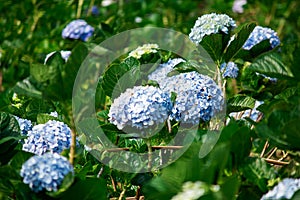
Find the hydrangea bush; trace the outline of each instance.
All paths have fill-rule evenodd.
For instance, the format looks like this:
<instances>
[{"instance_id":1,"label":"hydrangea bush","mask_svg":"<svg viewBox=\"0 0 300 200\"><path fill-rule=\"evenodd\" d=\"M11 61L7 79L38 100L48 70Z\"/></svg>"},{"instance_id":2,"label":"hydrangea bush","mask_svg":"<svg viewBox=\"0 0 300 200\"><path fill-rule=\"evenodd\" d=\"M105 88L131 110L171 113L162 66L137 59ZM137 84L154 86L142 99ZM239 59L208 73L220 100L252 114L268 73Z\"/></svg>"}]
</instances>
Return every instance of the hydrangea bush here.
<instances>
[{"instance_id":1,"label":"hydrangea bush","mask_svg":"<svg viewBox=\"0 0 300 200\"><path fill-rule=\"evenodd\" d=\"M0 22L2 29L0 36L0 199L123 199L128 198L143 199L284 199L299 200L299 157L300 145L299 128L300 111L299 74L299 26L298 19L300 7L299 1L214 1L205 3L198 1L102 1L57 1L50 3L45 0L37 1L24 0L16 4L8 2L1 4L0 9L4 17ZM194 52L184 52L186 46L179 38L174 40L168 35L140 35L141 43L129 37L124 37L99 48L100 43L126 30L150 26L168 28L185 34L194 46ZM94 74L93 79L86 79L79 88L87 95L76 96L73 90L80 68L84 63L88 66L83 74L91 73L93 67L102 69L103 75ZM110 52L116 46L124 53L106 66L98 65L99 58L106 52ZM168 44L178 51L177 53L160 48L166 45L155 40L166 36ZM88 99L88 95L92 95L96 104L79 109ZM52 53L44 58L50 52L55 52L63 59L51 59ZM187 148L175 144L185 144L186 140L193 143ZM129 166L138 173L124 173ZM118 163L121 170L111 167L110 163ZM168 164L163 168L156 168L155 163ZM149 171L141 173L140 163ZM89 87L92 82L99 85L93 89ZM86 118L86 111L96 110ZM131 152L143 156L130 157ZM129 43L137 49L126 48ZM189 53L186 58L180 53ZM180 154L178 160L171 159ZM72 51L72 60L68 58ZM200 51L200 60L196 56ZM211 56L207 61L205 55Z\"/></svg>"}]
</instances>

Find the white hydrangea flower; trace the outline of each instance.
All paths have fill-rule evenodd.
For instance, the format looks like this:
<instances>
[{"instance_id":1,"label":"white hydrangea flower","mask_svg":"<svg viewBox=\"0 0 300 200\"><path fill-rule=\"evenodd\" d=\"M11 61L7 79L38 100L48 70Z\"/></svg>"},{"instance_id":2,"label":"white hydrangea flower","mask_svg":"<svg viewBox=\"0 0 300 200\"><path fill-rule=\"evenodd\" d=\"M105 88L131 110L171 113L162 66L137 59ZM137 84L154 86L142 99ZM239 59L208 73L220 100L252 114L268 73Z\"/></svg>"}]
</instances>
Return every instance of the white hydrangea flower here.
<instances>
[{"instance_id":1,"label":"white hydrangea flower","mask_svg":"<svg viewBox=\"0 0 300 200\"><path fill-rule=\"evenodd\" d=\"M261 200L276 200L287 199L291 199L295 193L296 191L300 190L300 179L286 178L285 178L277 185L271 190L269 192L262 196Z\"/></svg>"},{"instance_id":2,"label":"white hydrangea flower","mask_svg":"<svg viewBox=\"0 0 300 200\"><path fill-rule=\"evenodd\" d=\"M206 184L200 181L193 182L187 181L189 182L185 182L182 187L182 192L178 193L177 195L173 196L171 200L196 200L198 199L210 190L215 192L219 191L220 187L217 185L209 186Z\"/></svg>"},{"instance_id":3,"label":"white hydrangea flower","mask_svg":"<svg viewBox=\"0 0 300 200\"><path fill-rule=\"evenodd\" d=\"M194 42L197 45L201 42L204 37L205 36L213 34L222 33L228 34L230 30L231 30L236 27L236 24L234 20L227 15L225 14L220 14L212 13L210 14L206 14L202 16L197 19L194 26L191 30L189 37L193 43Z\"/></svg>"},{"instance_id":4,"label":"white hydrangea flower","mask_svg":"<svg viewBox=\"0 0 300 200\"><path fill-rule=\"evenodd\" d=\"M137 59L139 59L145 54L156 53L159 48L160 47L156 44L145 44L143 45L138 47L138 48L134 50L129 53L129 57L133 57Z\"/></svg>"}]
</instances>

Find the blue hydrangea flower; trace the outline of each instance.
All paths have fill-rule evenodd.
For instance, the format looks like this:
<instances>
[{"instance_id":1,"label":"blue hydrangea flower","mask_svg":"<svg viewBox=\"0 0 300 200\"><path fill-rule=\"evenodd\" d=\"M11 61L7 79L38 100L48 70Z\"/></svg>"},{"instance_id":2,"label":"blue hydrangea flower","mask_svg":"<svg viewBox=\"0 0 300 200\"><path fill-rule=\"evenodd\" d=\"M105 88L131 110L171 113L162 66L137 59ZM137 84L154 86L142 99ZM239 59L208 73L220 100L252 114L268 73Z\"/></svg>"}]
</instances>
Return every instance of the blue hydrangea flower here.
<instances>
[{"instance_id":1,"label":"blue hydrangea flower","mask_svg":"<svg viewBox=\"0 0 300 200\"><path fill-rule=\"evenodd\" d=\"M250 50L252 47L265 40L269 40L272 49L273 48L274 48L280 44L280 40L275 31L269 28L258 26L256 26L243 46L243 49L248 50Z\"/></svg>"},{"instance_id":2,"label":"blue hydrangea flower","mask_svg":"<svg viewBox=\"0 0 300 200\"><path fill-rule=\"evenodd\" d=\"M93 7L92 5L91 13L96 16L98 16L100 12L99 11L98 7L94 5Z\"/></svg>"},{"instance_id":3,"label":"blue hydrangea flower","mask_svg":"<svg viewBox=\"0 0 300 200\"><path fill-rule=\"evenodd\" d=\"M220 69L223 78L236 78L238 75L239 69L235 63L230 61L226 64L225 62L221 64Z\"/></svg>"},{"instance_id":4,"label":"blue hydrangea flower","mask_svg":"<svg viewBox=\"0 0 300 200\"><path fill-rule=\"evenodd\" d=\"M262 114L261 112L256 109L265 102L261 101L257 101L256 100L255 105L253 109L248 109L243 111L237 112L233 112L229 114L229 116L234 117L236 119L242 119L249 118L254 121L257 121Z\"/></svg>"},{"instance_id":5,"label":"blue hydrangea flower","mask_svg":"<svg viewBox=\"0 0 300 200\"><path fill-rule=\"evenodd\" d=\"M17 120L21 131L21 135L26 136L28 131L31 131L33 126L31 121L27 119L20 118L16 116L14 116L16 120Z\"/></svg>"},{"instance_id":6,"label":"blue hydrangea flower","mask_svg":"<svg viewBox=\"0 0 300 200\"><path fill-rule=\"evenodd\" d=\"M148 76L149 79L157 81L160 87L163 91L168 93L175 92L177 96L173 107L172 112L169 118L186 123L194 125L199 123L200 120L209 121L217 112L221 111L224 103L223 95L221 89L217 85L210 77L194 72L182 73L171 77L167 77L167 74L174 68L172 67L178 63L185 61L181 59L173 59L164 64L162 64L153 72Z\"/></svg>"},{"instance_id":7,"label":"blue hydrangea flower","mask_svg":"<svg viewBox=\"0 0 300 200\"><path fill-rule=\"evenodd\" d=\"M71 131L69 127L65 124L62 122L57 121L53 120L49 120L47 123L43 124L39 124L34 126L31 131L28 131L27 138L26 138L22 149L25 151L40 155L41 155L48 151L54 153L60 153L64 150L70 148L71 142Z\"/></svg>"},{"instance_id":8,"label":"blue hydrangea flower","mask_svg":"<svg viewBox=\"0 0 300 200\"><path fill-rule=\"evenodd\" d=\"M247 0L235 0L233 3L232 10L233 12L238 13L243 13L244 11L244 10L243 6L247 4Z\"/></svg>"},{"instance_id":9,"label":"blue hydrangea flower","mask_svg":"<svg viewBox=\"0 0 300 200\"><path fill-rule=\"evenodd\" d=\"M36 155L27 160L22 166L20 173L21 177L23 177L23 182L28 185L35 192L39 192L45 190L52 192L56 192L63 181L66 175L70 173L74 174L74 170L72 166L68 160L64 157L58 154L54 153L54 154L50 153L46 153L43 155Z\"/></svg>"},{"instance_id":10,"label":"blue hydrangea flower","mask_svg":"<svg viewBox=\"0 0 300 200\"><path fill-rule=\"evenodd\" d=\"M296 191L300 190L300 179L286 178L285 178L277 185L271 190L269 192L262 196L261 200L276 200L287 199L291 199L295 193Z\"/></svg>"},{"instance_id":11,"label":"blue hydrangea flower","mask_svg":"<svg viewBox=\"0 0 300 200\"><path fill-rule=\"evenodd\" d=\"M117 98L113 102L110 109L108 116L110 122L118 127L118 129L126 131L132 131L135 133L140 133L145 136L150 134L163 124L168 117L172 107L172 103L169 95L164 93L158 88L151 86L137 86L128 89Z\"/></svg>"},{"instance_id":12,"label":"blue hydrangea flower","mask_svg":"<svg viewBox=\"0 0 300 200\"><path fill-rule=\"evenodd\" d=\"M87 41L93 34L94 30L94 28L88 24L87 23L87 22L81 19L76 19L78 20L74 20L67 25L63 30L62 32L62 36L65 40L65 38L72 39L79 39L83 41Z\"/></svg>"},{"instance_id":13,"label":"blue hydrangea flower","mask_svg":"<svg viewBox=\"0 0 300 200\"><path fill-rule=\"evenodd\" d=\"M231 30L236 27L236 24L234 20L227 15L225 14L220 14L212 13L210 14L206 14L202 16L197 19L194 26L191 30L189 37L193 43L194 42L197 45L201 42L204 37L205 36L213 34L222 33L228 34L230 30Z\"/></svg>"},{"instance_id":14,"label":"blue hydrangea flower","mask_svg":"<svg viewBox=\"0 0 300 200\"><path fill-rule=\"evenodd\" d=\"M60 52L61 56L65 61L66 63L71 54L71 51L67 51L61 50ZM57 52L55 51L52 52L46 55L46 57L44 61L44 64L46 64L50 57L55 53Z\"/></svg>"}]
</instances>

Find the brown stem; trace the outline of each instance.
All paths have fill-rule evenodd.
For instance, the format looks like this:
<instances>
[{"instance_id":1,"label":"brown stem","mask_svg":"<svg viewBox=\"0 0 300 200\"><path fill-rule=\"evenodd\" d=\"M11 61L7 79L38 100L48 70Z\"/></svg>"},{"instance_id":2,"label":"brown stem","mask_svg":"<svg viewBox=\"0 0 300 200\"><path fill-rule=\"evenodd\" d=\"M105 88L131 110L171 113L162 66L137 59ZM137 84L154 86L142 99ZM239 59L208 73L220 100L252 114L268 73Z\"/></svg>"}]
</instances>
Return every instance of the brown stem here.
<instances>
[{"instance_id":1,"label":"brown stem","mask_svg":"<svg viewBox=\"0 0 300 200\"><path fill-rule=\"evenodd\" d=\"M115 183L113 177L110 175L109 175L111 179L112 185L114 192L116 192L117 191Z\"/></svg>"},{"instance_id":2,"label":"brown stem","mask_svg":"<svg viewBox=\"0 0 300 200\"><path fill-rule=\"evenodd\" d=\"M71 131L71 143L69 157L69 161L73 166L74 162L75 155L76 145L76 134L73 128Z\"/></svg>"},{"instance_id":3,"label":"brown stem","mask_svg":"<svg viewBox=\"0 0 300 200\"><path fill-rule=\"evenodd\" d=\"M268 156L267 159L271 158L273 154L277 151L277 147L276 146Z\"/></svg>"},{"instance_id":4,"label":"brown stem","mask_svg":"<svg viewBox=\"0 0 300 200\"><path fill-rule=\"evenodd\" d=\"M152 165L152 148L150 139L145 139L146 145L147 143L148 151L148 170L151 171Z\"/></svg>"},{"instance_id":5,"label":"brown stem","mask_svg":"<svg viewBox=\"0 0 300 200\"><path fill-rule=\"evenodd\" d=\"M260 155L260 157L263 157L265 153L265 152L269 145L268 141L266 141L262 151Z\"/></svg>"},{"instance_id":6,"label":"brown stem","mask_svg":"<svg viewBox=\"0 0 300 200\"><path fill-rule=\"evenodd\" d=\"M287 165L290 163L288 162L281 161L277 160L271 159L266 158L266 160L265 158L266 162L271 163L269 164L282 165Z\"/></svg>"},{"instance_id":7,"label":"brown stem","mask_svg":"<svg viewBox=\"0 0 300 200\"><path fill-rule=\"evenodd\" d=\"M139 200L140 198L141 188L142 187L138 186L135 197L136 200Z\"/></svg>"}]
</instances>

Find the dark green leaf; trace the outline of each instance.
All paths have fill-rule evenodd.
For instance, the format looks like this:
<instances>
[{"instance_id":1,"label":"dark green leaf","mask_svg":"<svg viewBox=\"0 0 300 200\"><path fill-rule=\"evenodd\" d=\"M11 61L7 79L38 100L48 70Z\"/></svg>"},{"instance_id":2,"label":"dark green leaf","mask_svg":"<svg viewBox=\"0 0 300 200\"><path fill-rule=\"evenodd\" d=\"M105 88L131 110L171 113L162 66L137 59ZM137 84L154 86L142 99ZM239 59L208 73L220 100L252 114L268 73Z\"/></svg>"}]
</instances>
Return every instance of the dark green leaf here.
<instances>
[{"instance_id":1,"label":"dark green leaf","mask_svg":"<svg viewBox=\"0 0 300 200\"><path fill-rule=\"evenodd\" d=\"M254 98L247 96L240 95L236 95L228 100L227 106L227 111L228 113L232 112L236 112L248 109L253 109L256 101Z\"/></svg>"},{"instance_id":2,"label":"dark green leaf","mask_svg":"<svg viewBox=\"0 0 300 200\"><path fill-rule=\"evenodd\" d=\"M249 158L247 162L241 168L244 178L245 177L251 182L258 186L262 192L265 192L269 189L267 188L268 180L276 179L276 174L274 168L271 167L266 161L261 158Z\"/></svg>"},{"instance_id":3,"label":"dark green leaf","mask_svg":"<svg viewBox=\"0 0 300 200\"><path fill-rule=\"evenodd\" d=\"M225 34L211 34L213 35L208 35L204 37L200 44L207 52L215 62L219 61L225 48L227 44L228 40L227 41L225 46L224 42L224 38L229 36Z\"/></svg>"},{"instance_id":4,"label":"dark green leaf","mask_svg":"<svg viewBox=\"0 0 300 200\"><path fill-rule=\"evenodd\" d=\"M224 53L224 58L225 62L227 62L234 58L242 48L249 36L253 29L255 28L256 24L252 22L253 23L249 23L243 24L244 25L238 27L235 31L236 32L234 36L235 37L234 39L227 48L225 55Z\"/></svg>"},{"instance_id":5,"label":"dark green leaf","mask_svg":"<svg viewBox=\"0 0 300 200\"><path fill-rule=\"evenodd\" d=\"M278 77L279 75L279 77L283 75L285 76L289 76L291 77L292 75L289 69L282 63L281 59L277 53L268 53L270 54L265 54L257 58L249 67L249 69L250 69L263 74Z\"/></svg>"},{"instance_id":6,"label":"dark green leaf","mask_svg":"<svg viewBox=\"0 0 300 200\"><path fill-rule=\"evenodd\" d=\"M88 178L85 180L79 180L72 185L67 191L63 193L60 199L67 199L80 200L99 199L107 199L107 191L106 182L102 179L92 178Z\"/></svg>"}]
</instances>

